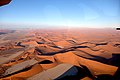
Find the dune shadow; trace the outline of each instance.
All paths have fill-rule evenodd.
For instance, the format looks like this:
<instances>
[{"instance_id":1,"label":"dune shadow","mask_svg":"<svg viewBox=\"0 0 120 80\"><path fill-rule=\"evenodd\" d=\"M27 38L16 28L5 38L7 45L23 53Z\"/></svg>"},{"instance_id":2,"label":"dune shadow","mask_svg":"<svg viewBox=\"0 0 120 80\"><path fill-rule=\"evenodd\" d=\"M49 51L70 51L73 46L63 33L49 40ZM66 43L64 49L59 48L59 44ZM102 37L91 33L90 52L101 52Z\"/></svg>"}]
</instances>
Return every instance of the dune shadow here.
<instances>
[{"instance_id":1,"label":"dune shadow","mask_svg":"<svg viewBox=\"0 0 120 80\"><path fill-rule=\"evenodd\" d=\"M81 65L81 67L75 66L74 66L77 70L78 72L76 74L67 76L60 78L54 79L57 80L79 80L87 76L93 79L94 79L94 78L89 70L86 66ZM67 73L68 72L64 73L63 75ZM71 74L72 74L72 73L71 72ZM60 75L60 77L61 77L61 76Z\"/></svg>"},{"instance_id":2,"label":"dune shadow","mask_svg":"<svg viewBox=\"0 0 120 80\"><path fill-rule=\"evenodd\" d=\"M120 54L112 54L112 58L109 59L109 64L112 65L120 67Z\"/></svg>"},{"instance_id":3,"label":"dune shadow","mask_svg":"<svg viewBox=\"0 0 120 80\"><path fill-rule=\"evenodd\" d=\"M96 79L94 80L114 80L113 77L113 76L106 74L101 74L103 75L98 75Z\"/></svg>"},{"instance_id":4,"label":"dune shadow","mask_svg":"<svg viewBox=\"0 0 120 80\"><path fill-rule=\"evenodd\" d=\"M39 64L49 64L53 63L53 62L49 60L45 60L38 63Z\"/></svg>"}]
</instances>

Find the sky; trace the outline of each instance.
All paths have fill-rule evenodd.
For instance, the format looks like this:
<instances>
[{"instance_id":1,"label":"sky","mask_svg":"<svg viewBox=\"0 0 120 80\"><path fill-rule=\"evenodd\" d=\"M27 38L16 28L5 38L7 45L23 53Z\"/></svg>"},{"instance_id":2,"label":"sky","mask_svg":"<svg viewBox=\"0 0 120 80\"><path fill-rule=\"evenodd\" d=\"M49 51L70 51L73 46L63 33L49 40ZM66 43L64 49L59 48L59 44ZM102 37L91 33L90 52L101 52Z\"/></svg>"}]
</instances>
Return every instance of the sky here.
<instances>
[{"instance_id":1,"label":"sky","mask_svg":"<svg viewBox=\"0 0 120 80\"><path fill-rule=\"evenodd\" d=\"M12 1L10 4L0 7L0 27L5 27L7 24L7 27L13 27L10 25L13 25L17 27L20 26L27 27L40 28L44 27L42 25L47 28L51 28L51 26L60 27L64 27L68 26L74 28L74 27L78 27L99 28L109 28L120 27L120 0L12 0ZM46 25L48 26L45 26Z\"/></svg>"}]
</instances>

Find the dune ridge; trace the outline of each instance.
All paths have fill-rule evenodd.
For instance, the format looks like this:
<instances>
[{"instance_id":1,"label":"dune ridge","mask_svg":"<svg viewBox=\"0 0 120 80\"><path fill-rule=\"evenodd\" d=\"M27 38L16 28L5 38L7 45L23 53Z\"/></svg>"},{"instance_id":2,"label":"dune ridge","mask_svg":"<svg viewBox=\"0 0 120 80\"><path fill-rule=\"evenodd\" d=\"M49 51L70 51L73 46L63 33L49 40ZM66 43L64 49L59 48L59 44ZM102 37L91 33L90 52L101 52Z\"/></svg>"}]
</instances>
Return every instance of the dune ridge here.
<instances>
[{"instance_id":1,"label":"dune ridge","mask_svg":"<svg viewBox=\"0 0 120 80\"><path fill-rule=\"evenodd\" d=\"M95 29L93 30L77 29L69 30L69 33L68 31L64 29L58 30L42 30L36 29L38 30L16 30L11 33L11 31L5 32L7 34L1 34L0 37L0 80L119 80L120 78L119 73L120 75L120 33L110 29L110 32L106 32L107 29L103 30L99 30Z\"/></svg>"}]
</instances>

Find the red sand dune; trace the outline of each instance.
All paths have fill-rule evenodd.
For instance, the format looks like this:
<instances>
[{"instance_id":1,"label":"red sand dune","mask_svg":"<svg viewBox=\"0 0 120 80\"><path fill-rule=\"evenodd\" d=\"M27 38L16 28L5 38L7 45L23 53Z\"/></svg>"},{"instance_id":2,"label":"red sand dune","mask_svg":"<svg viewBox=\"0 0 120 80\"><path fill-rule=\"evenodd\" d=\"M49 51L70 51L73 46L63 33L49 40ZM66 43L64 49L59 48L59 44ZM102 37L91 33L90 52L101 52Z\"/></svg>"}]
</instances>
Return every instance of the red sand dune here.
<instances>
[{"instance_id":1,"label":"red sand dune","mask_svg":"<svg viewBox=\"0 0 120 80\"><path fill-rule=\"evenodd\" d=\"M51 80L55 79L68 80L98 80L96 79L103 80L108 80L108 78L109 78L113 80L119 80L120 78L119 73L120 75L120 68L119 70L120 64L120 33L115 31L116 30L108 29L78 29L73 29L69 30L65 29L57 30L41 30L37 29L39 30L20 30L12 31L12 33L8 31L8 33L0 35L0 80Z\"/></svg>"}]
</instances>

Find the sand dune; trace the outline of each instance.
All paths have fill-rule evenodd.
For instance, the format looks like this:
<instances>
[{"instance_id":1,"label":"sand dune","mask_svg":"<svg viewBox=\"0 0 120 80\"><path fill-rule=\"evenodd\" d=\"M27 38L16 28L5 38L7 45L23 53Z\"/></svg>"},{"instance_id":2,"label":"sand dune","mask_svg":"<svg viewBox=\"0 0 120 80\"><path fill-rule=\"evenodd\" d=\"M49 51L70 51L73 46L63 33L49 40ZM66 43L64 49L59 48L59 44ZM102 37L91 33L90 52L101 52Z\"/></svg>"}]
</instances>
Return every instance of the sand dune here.
<instances>
[{"instance_id":1,"label":"sand dune","mask_svg":"<svg viewBox=\"0 0 120 80\"><path fill-rule=\"evenodd\" d=\"M43 71L43 68L38 64L35 65L29 70L22 72L21 72L17 74L15 74L9 77L3 79L9 79L14 80L15 77L17 79L15 80L23 79L24 80L29 77L33 77L32 76L37 74Z\"/></svg>"},{"instance_id":2,"label":"sand dune","mask_svg":"<svg viewBox=\"0 0 120 80\"><path fill-rule=\"evenodd\" d=\"M86 66L86 68L87 66L89 70L90 69L93 74L96 75L103 74L107 74L114 75L118 68L118 67L108 65L98 62L91 60L85 59L81 57L76 56L76 55L71 52L66 52L68 53L60 54L56 54L55 57L56 61L60 62L61 63L68 63L79 66L82 65ZM107 66L107 70L106 68ZM72 58L69 58L70 57ZM97 65L94 65L95 64ZM100 66L102 67L99 67Z\"/></svg>"},{"instance_id":3,"label":"sand dune","mask_svg":"<svg viewBox=\"0 0 120 80\"><path fill-rule=\"evenodd\" d=\"M58 63L54 62L55 63L45 64L40 64L44 70L46 70L54 67L58 65Z\"/></svg>"},{"instance_id":4,"label":"sand dune","mask_svg":"<svg viewBox=\"0 0 120 80\"><path fill-rule=\"evenodd\" d=\"M47 56L37 55L37 59L38 57L40 61L41 59L45 60L49 60L53 62L55 62L55 60L53 56Z\"/></svg>"},{"instance_id":5,"label":"sand dune","mask_svg":"<svg viewBox=\"0 0 120 80\"><path fill-rule=\"evenodd\" d=\"M36 41L32 41L28 42L22 42L21 45L28 45L39 46Z\"/></svg>"},{"instance_id":6,"label":"sand dune","mask_svg":"<svg viewBox=\"0 0 120 80\"><path fill-rule=\"evenodd\" d=\"M69 63L74 65L79 66L79 64L77 60L76 55L75 55L71 52L67 52L65 53L61 54L63 53L59 54L57 54L54 56L57 62L60 63Z\"/></svg>"},{"instance_id":7,"label":"sand dune","mask_svg":"<svg viewBox=\"0 0 120 80\"><path fill-rule=\"evenodd\" d=\"M23 54L24 51L18 51L20 52L16 52L16 54L14 54L8 57L1 57L0 60L0 65L8 62L11 60L16 58Z\"/></svg>"},{"instance_id":8,"label":"sand dune","mask_svg":"<svg viewBox=\"0 0 120 80\"><path fill-rule=\"evenodd\" d=\"M28 60L17 64L13 66L6 70L4 74L3 73L4 76L14 73L23 69L31 66L37 63L39 61L37 61L33 59L32 60Z\"/></svg>"},{"instance_id":9,"label":"sand dune","mask_svg":"<svg viewBox=\"0 0 120 80\"><path fill-rule=\"evenodd\" d=\"M112 54L105 52L98 51L94 51L89 48L79 48L78 50L85 52L85 53L93 55L98 56L105 58L109 58L108 59L112 57Z\"/></svg>"},{"instance_id":10,"label":"sand dune","mask_svg":"<svg viewBox=\"0 0 120 80\"><path fill-rule=\"evenodd\" d=\"M120 54L120 49L116 47L114 47L111 45L107 45L105 46L101 46L103 47L98 46L101 48L106 51L108 51L113 54Z\"/></svg>"},{"instance_id":11,"label":"sand dune","mask_svg":"<svg viewBox=\"0 0 120 80\"><path fill-rule=\"evenodd\" d=\"M55 52L59 50L59 49L51 47L47 45L42 45L44 46L40 46L35 49L42 54L45 54Z\"/></svg>"},{"instance_id":12,"label":"sand dune","mask_svg":"<svg viewBox=\"0 0 120 80\"><path fill-rule=\"evenodd\" d=\"M1 33L0 38L0 80L112 80L119 80L120 78L119 73L120 75L120 37L117 35L120 35L119 32L117 32L111 29L110 28L108 32L108 29L96 30L98 29L92 29L88 30L84 29L73 29L69 30L69 31L65 29L57 30L43 30L45 29L39 30L40 29L36 30L16 30L11 33L12 32L9 32L5 34Z\"/></svg>"},{"instance_id":13,"label":"sand dune","mask_svg":"<svg viewBox=\"0 0 120 80\"><path fill-rule=\"evenodd\" d=\"M52 79L53 80L57 78L58 79L59 79L65 76L73 75L77 74L77 70L73 65L67 64L61 64L55 67L45 71L41 73L27 79L28 80L48 80ZM64 75L62 75L63 73ZM66 74L64 74L64 73L65 73Z\"/></svg>"},{"instance_id":14,"label":"sand dune","mask_svg":"<svg viewBox=\"0 0 120 80\"><path fill-rule=\"evenodd\" d=\"M114 75L118 68L118 67L108 65L98 62L86 59L79 57L78 56L78 60L81 65L85 65L91 72L92 73L95 75L106 74Z\"/></svg>"},{"instance_id":15,"label":"sand dune","mask_svg":"<svg viewBox=\"0 0 120 80\"><path fill-rule=\"evenodd\" d=\"M72 46L72 44L64 40L65 41L62 41L54 42L55 45L61 48L68 47L68 46Z\"/></svg>"},{"instance_id":16,"label":"sand dune","mask_svg":"<svg viewBox=\"0 0 120 80\"><path fill-rule=\"evenodd\" d=\"M85 77L80 80L92 80L92 79L88 77Z\"/></svg>"}]
</instances>

